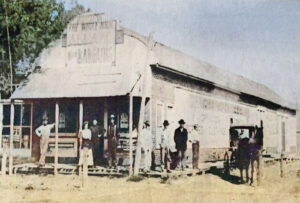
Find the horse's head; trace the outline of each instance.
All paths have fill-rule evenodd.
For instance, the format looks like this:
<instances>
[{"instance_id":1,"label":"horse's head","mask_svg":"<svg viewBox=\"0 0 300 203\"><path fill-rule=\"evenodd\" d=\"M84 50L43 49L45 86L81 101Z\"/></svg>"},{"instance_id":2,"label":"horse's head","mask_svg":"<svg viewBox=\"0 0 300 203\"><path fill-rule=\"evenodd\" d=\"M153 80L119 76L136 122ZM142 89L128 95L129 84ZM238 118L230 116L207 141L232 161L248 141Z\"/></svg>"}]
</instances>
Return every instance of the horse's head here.
<instances>
[{"instance_id":1,"label":"horse's head","mask_svg":"<svg viewBox=\"0 0 300 203\"><path fill-rule=\"evenodd\" d=\"M257 145L262 146L263 146L263 128L258 128L256 129L255 138Z\"/></svg>"}]
</instances>

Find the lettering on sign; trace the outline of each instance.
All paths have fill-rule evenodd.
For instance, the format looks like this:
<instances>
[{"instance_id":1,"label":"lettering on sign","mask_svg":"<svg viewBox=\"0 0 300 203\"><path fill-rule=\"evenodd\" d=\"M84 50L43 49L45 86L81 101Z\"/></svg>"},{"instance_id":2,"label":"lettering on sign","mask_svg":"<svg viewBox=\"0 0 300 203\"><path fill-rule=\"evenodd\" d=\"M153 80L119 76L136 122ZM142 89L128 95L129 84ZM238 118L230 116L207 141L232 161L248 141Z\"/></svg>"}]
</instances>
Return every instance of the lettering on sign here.
<instances>
[{"instance_id":1,"label":"lettering on sign","mask_svg":"<svg viewBox=\"0 0 300 203\"><path fill-rule=\"evenodd\" d=\"M111 62L111 60L113 57L114 51L113 53L113 48L105 47L100 48L95 46L77 46L79 47L71 48L69 49L68 54L68 60L70 61L74 61L79 64L92 63L106 63Z\"/></svg>"},{"instance_id":2,"label":"lettering on sign","mask_svg":"<svg viewBox=\"0 0 300 203\"><path fill-rule=\"evenodd\" d=\"M116 21L100 21L102 20L101 16L88 16L80 16L68 25L67 34L67 57L69 65L94 64L114 64L115 62L116 31Z\"/></svg>"}]
</instances>

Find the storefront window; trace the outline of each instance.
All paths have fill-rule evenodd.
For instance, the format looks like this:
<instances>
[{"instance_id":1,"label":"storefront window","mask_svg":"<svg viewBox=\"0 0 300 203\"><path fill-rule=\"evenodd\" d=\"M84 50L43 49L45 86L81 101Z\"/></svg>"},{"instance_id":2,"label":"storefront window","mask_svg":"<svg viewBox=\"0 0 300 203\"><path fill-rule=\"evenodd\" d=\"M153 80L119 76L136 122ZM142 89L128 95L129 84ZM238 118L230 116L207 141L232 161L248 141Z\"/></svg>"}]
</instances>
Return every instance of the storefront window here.
<instances>
[{"instance_id":1,"label":"storefront window","mask_svg":"<svg viewBox=\"0 0 300 203\"><path fill-rule=\"evenodd\" d=\"M108 105L109 111L109 116L112 115L116 116L115 117L115 121L117 125L118 131L118 133L128 133L129 125L129 102L128 98L113 98L113 99L109 101L109 107Z\"/></svg>"},{"instance_id":2,"label":"storefront window","mask_svg":"<svg viewBox=\"0 0 300 203\"><path fill-rule=\"evenodd\" d=\"M41 125L42 125L43 121L43 119L48 119L48 123L50 124L55 123L55 103L53 102L38 102L40 103L36 103L34 107L34 117L33 115L34 121L34 130ZM54 132L54 129L52 129L52 132Z\"/></svg>"},{"instance_id":3,"label":"storefront window","mask_svg":"<svg viewBox=\"0 0 300 203\"><path fill-rule=\"evenodd\" d=\"M65 101L63 102L59 102L58 132L61 133L75 133L78 131L79 113L79 102ZM47 117L49 125L50 124L55 123L55 103L53 102L42 102L36 104L34 110L34 115L35 125L34 129L35 129L41 125L42 125L43 119ZM54 128L50 131L53 133L55 132L55 128ZM24 115L26 115L26 111L24 109ZM25 118L25 122L27 122L26 120Z\"/></svg>"},{"instance_id":4,"label":"storefront window","mask_svg":"<svg viewBox=\"0 0 300 203\"><path fill-rule=\"evenodd\" d=\"M120 115L120 128L123 129L128 129L129 125L127 124L129 124L129 120L128 113L126 112L122 112Z\"/></svg>"},{"instance_id":5,"label":"storefront window","mask_svg":"<svg viewBox=\"0 0 300 203\"><path fill-rule=\"evenodd\" d=\"M79 103L77 102L61 102L59 106L59 126L58 124L59 132L62 133L75 133L78 131L79 107Z\"/></svg>"},{"instance_id":6,"label":"storefront window","mask_svg":"<svg viewBox=\"0 0 300 203\"><path fill-rule=\"evenodd\" d=\"M13 136L13 147L17 149L29 149L30 147L30 143L31 121L31 105L23 104L15 104L14 107L14 115ZM3 106L3 118L2 139L2 148L5 144L8 148L10 141L10 112L11 106L10 104L6 104L4 105Z\"/></svg>"},{"instance_id":7,"label":"storefront window","mask_svg":"<svg viewBox=\"0 0 300 203\"><path fill-rule=\"evenodd\" d=\"M100 100L87 100L89 101L84 101L83 110L83 121L87 121L89 122L89 126L91 126L93 122L93 120L97 120L99 126L103 126L104 120L103 116L104 114L104 102Z\"/></svg>"},{"instance_id":8,"label":"storefront window","mask_svg":"<svg viewBox=\"0 0 300 203\"><path fill-rule=\"evenodd\" d=\"M9 147L10 129L10 104L7 104L3 105L3 120L2 137L2 147L6 147L5 146Z\"/></svg>"}]
</instances>

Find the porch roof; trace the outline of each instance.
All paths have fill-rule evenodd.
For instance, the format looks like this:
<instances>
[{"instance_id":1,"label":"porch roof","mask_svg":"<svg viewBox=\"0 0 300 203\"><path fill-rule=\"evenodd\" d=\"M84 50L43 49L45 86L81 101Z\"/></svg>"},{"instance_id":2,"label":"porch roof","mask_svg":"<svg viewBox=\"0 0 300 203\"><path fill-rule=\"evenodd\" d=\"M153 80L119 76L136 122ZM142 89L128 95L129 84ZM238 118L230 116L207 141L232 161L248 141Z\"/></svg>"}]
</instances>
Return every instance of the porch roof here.
<instances>
[{"instance_id":1,"label":"porch roof","mask_svg":"<svg viewBox=\"0 0 300 203\"><path fill-rule=\"evenodd\" d=\"M128 82L129 74L120 72L116 67L105 68L105 72L101 71L101 68L87 68L89 69L82 68L78 69L66 68L65 69L59 68L55 68L41 69L41 72L32 74L28 78L12 95L12 99L22 99L57 98L71 98L94 97L121 96L130 92L131 86L130 82Z\"/></svg>"}]
</instances>

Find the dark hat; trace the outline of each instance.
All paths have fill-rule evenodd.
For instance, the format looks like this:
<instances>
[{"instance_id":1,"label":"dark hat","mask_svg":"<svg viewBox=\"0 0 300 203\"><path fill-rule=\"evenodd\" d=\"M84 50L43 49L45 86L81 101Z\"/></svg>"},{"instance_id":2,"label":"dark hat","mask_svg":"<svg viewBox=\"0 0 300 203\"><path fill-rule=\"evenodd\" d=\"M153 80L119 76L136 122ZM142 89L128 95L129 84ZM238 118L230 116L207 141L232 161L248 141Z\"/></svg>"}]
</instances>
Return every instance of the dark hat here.
<instances>
[{"instance_id":1,"label":"dark hat","mask_svg":"<svg viewBox=\"0 0 300 203\"><path fill-rule=\"evenodd\" d=\"M185 121L182 119L181 119L177 122L180 124L185 124Z\"/></svg>"},{"instance_id":2,"label":"dark hat","mask_svg":"<svg viewBox=\"0 0 300 203\"><path fill-rule=\"evenodd\" d=\"M168 120L164 120L163 124L164 126L169 125L169 124Z\"/></svg>"},{"instance_id":3,"label":"dark hat","mask_svg":"<svg viewBox=\"0 0 300 203\"><path fill-rule=\"evenodd\" d=\"M150 124L148 120L144 122L145 125L150 126Z\"/></svg>"}]
</instances>

